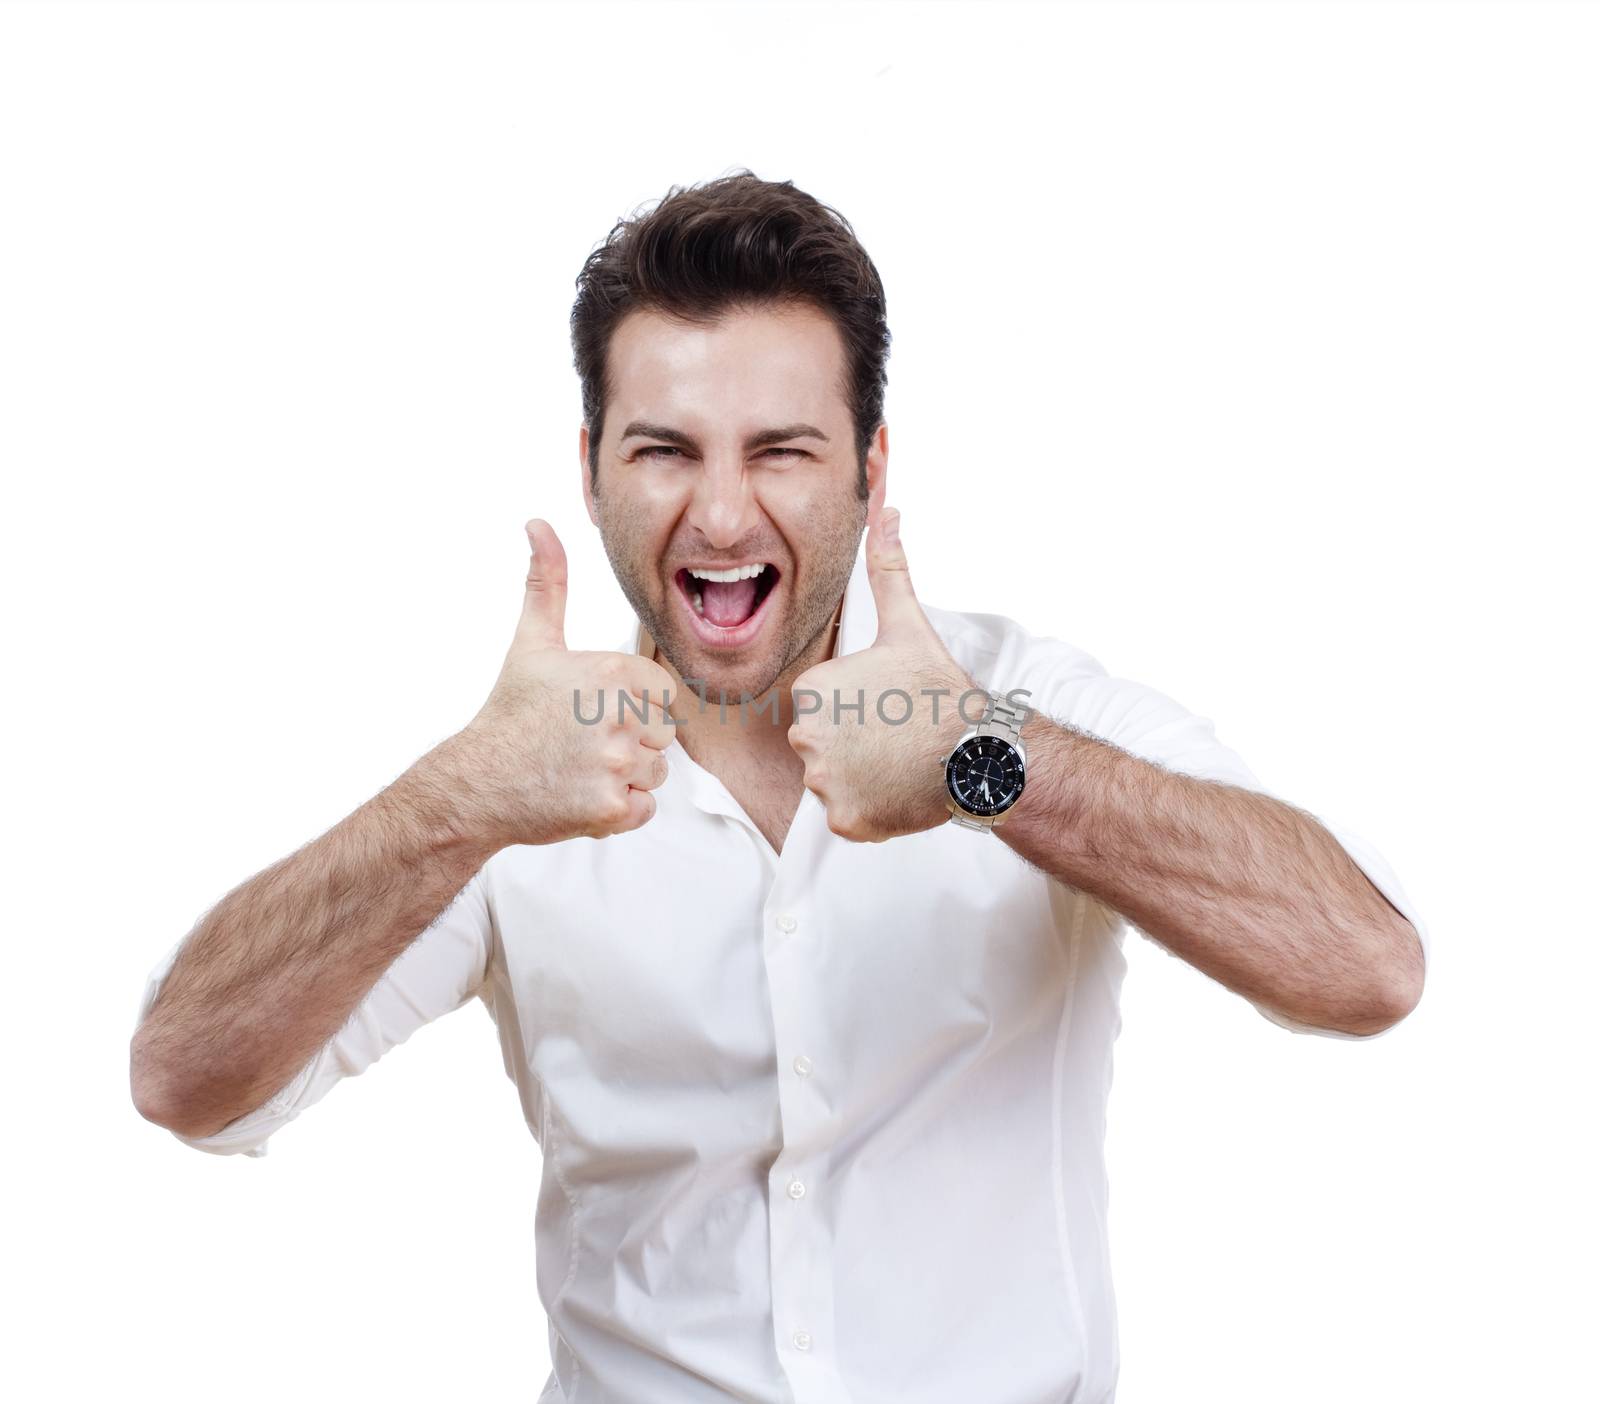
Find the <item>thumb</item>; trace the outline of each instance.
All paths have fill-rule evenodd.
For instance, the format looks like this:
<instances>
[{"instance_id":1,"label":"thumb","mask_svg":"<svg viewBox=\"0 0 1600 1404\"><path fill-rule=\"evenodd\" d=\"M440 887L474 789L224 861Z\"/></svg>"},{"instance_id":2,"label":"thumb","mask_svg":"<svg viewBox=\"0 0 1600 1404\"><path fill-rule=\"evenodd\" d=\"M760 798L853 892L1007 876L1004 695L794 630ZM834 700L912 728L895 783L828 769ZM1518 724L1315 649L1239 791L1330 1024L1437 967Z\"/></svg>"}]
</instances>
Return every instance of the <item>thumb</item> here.
<instances>
[{"instance_id":1,"label":"thumb","mask_svg":"<svg viewBox=\"0 0 1600 1404\"><path fill-rule=\"evenodd\" d=\"M518 632L536 647L565 648L564 623L567 589L567 564L564 550L552 526L545 519L533 518L524 525L532 552Z\"/></svg>"},{"instance_id":2,"label":"thumb","mask_svg":"<svg viewBox=\"0 0 1600 1404\"><path fill-rule=\"evenodd\" d=\"M885 643L903 640L912 635L926 632L930 627L913 590L907 558L899 537L899 513L897 509L883 508L869 529L867 547L867 573L877 607L878 622L877 643Z\"/></svg>"}]
</instances>

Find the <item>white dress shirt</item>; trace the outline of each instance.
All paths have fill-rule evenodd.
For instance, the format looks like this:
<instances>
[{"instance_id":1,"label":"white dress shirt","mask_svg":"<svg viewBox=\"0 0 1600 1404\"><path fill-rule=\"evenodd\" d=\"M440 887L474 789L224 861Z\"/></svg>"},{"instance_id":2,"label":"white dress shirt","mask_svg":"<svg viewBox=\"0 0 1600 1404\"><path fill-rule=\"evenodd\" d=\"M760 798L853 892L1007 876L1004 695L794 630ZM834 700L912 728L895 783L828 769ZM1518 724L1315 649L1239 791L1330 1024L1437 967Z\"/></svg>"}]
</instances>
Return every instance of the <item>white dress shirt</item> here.
<instances>
[{"instance_id":1,"label":"white dress shirt","mask_svg":"<svg viewBox=\"0 0 1600 1404\"><path fill-rule=\"evenodd\" d=\"M1105 1117L1125 960L1119 914L1029 867L999 838L948 825L881 844L854 844L830 833L821 803L808 791L777 854L725 787L673 741L654 819L627 835L499 851L379 980L336 1034L280 1094L210 1137L178 1139L209 1153L262 1155L272 1134L428 1021L478 998L486 1005L544 1165L536 1216L537 1287L547 1313L553 1366L539 1404L909 1404L1102 1404L1113 1399L1119 1358L1106 1226ZM955 660L988 688L1031 688L1028 705L1169 769L1265 790L1209 723L1148 686L1112 678L1084 651L998 616L924 608ZM845 594L838 653L867 648L876 636L876 609L860 553ZM1385 861L1361 838L1328 824L1358 865L1422 933L1422 924ZM151 1007L178 947L151 974L139 1016ZM637 621L621 650L639 648Z\"/></svg>"}]
</instances>

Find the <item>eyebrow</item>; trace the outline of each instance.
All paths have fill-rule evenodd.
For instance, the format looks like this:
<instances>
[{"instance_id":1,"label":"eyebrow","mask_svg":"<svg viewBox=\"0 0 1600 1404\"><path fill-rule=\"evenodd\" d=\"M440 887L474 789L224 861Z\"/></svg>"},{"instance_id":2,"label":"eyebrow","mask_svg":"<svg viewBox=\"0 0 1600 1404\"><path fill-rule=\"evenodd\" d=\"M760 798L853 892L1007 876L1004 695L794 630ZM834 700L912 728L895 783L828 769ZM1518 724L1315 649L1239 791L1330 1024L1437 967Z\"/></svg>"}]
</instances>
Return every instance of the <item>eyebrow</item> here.
<instances>
[{"instance_id":1,"label":"eyebrow","mask_svg":"<svg viewBox=\"0 0 1600 1404\"><path fill-rule=\"evenodd\" d=\"M802 437L814 438L826 443L830 440L820 429L801 421L756 431L745 440L746 450L764 447ZM669 426L636 420L626 426L620 442L636 437L647 437L689 449L695 449L699 446L689 434Z\"/></svg>"}]
</instances>

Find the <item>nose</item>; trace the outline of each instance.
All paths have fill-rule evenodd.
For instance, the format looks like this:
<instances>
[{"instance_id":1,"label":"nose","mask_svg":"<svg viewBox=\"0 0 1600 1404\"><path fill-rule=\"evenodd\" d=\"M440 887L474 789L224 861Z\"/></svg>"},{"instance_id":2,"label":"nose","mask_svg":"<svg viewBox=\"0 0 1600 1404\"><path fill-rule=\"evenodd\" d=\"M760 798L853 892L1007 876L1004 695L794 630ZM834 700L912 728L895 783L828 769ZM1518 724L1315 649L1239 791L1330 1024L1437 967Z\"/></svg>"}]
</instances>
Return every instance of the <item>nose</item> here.
<instances>
[{"instance_id":1,"label":"nose","mask_svg":"<svg viewBox=\"0 0 1600 1404\"><path fill-rule=\"evenodd\" d=\"M699 475L687 513L688 521L711 547L727 550L749 534L758 525L759 511L755 499L754 486L740 456L707 454Z\"/></svg>"}]
</instances>

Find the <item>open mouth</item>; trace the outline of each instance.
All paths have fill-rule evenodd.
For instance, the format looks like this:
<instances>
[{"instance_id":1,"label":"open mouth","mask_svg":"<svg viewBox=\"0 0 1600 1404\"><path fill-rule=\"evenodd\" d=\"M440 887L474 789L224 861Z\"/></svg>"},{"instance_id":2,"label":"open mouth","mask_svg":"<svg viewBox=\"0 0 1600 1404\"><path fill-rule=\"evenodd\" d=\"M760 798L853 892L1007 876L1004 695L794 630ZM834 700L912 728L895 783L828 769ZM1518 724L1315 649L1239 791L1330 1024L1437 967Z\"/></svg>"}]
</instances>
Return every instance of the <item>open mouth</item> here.
<instances>
[{"instance_id":1,"label":"open mouth","mask_svg":"<svg viewBox=\"0 0 1600 1404\"><path fill-rule=\"evenodd\" d=\"M724 569L693 567L680 568L673 577L699 637L712 645L726 646L747 642L759 629L766 605L779 581L781 573L770 563L754 562Z\"/></svg>"}]
</instances>

